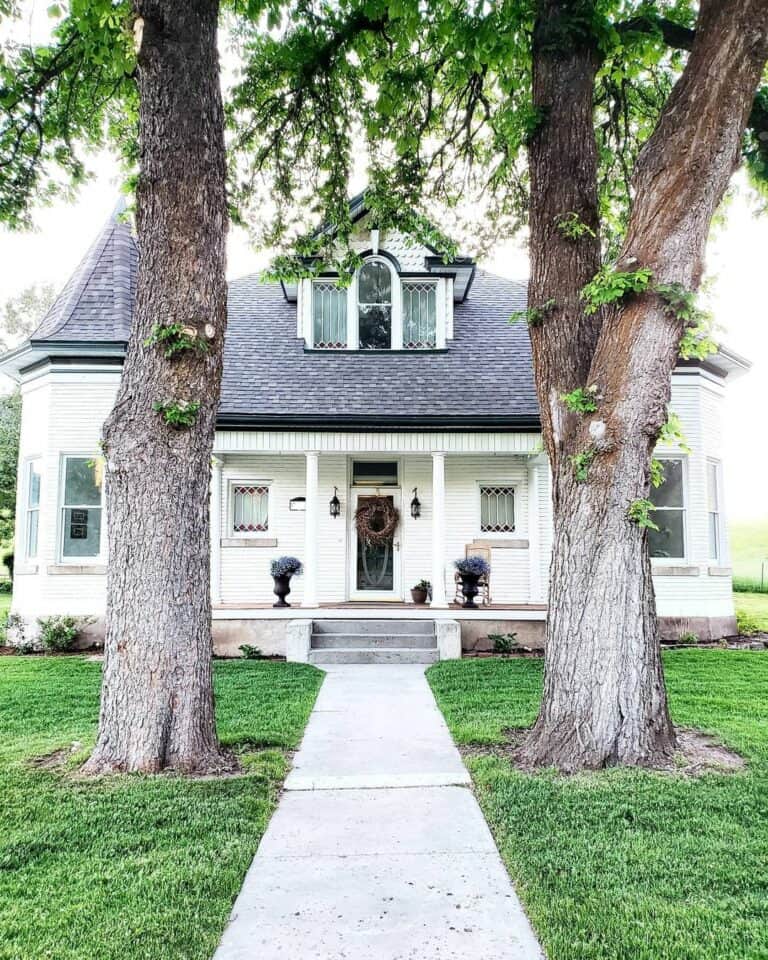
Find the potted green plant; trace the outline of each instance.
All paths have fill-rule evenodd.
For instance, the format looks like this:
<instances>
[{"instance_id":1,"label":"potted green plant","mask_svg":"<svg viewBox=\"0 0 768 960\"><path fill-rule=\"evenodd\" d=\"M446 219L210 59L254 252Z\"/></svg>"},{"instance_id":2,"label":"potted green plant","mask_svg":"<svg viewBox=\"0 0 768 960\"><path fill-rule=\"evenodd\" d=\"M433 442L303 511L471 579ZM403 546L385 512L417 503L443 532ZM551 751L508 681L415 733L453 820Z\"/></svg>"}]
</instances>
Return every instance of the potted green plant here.
<instances>
[{"instance_id":1,"label":"potted green plant","mask_svg":"<svg viewBox=\"0 0 768 960\"><path fill-rule=\"evenodd\" d=\"M416 604L425 604L429 596L431 589L431 585L429 581L422 579L411 589L411 593L412 601Z\"/></svg>"},{"instance_id":2,"label":"potted green plant","mask_svg":"<svg viewBox=\"0 0 768 960\"><path fill-rule=\"evenodd\" d=\"M474 599L479 591L479 581L481 577L489 575L490 567L486 560L482 556L473 555L454 561L454 565L460 575L464 599L463 608L472 609L477 609Z\"/></svg>"},{"instance_id":3,"label":"potted green plant","mask_svg":"<svg viewBox=\"0 0 768 960\"><path fill-rule=\"evenodd\" d=\"M290 606L284 598L290 593L290 582L293 575L300 575L302 571L302 562L296 558L289 556L283 556L272 560L270 569L274 582L274 587L273 591L279 600L272 606L277 607L286 607Z\"/></svg>"}]
</instances>

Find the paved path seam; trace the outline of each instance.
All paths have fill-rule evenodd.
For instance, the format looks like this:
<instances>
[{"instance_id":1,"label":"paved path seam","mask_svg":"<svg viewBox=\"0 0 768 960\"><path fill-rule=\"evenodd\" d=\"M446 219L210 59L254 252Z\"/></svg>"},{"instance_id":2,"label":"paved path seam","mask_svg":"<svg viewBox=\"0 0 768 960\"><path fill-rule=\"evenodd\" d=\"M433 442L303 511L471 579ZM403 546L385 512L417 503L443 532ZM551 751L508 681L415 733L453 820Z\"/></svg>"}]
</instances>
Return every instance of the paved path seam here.
<instances>
[{"instance_id":1,"label":"paved path seam","mask_svg":"<svg viewBox=\"0 0 768 960\"><path fill-rule=\"evenodd\" d=\"M471 781L427 684L422 665L326 665L327 674L276 811L249 870L214 960L464 960L483 957L489 960L542 960L543 954L513 888L474 795L468 787Z\"/></svg>"}]
</instances>

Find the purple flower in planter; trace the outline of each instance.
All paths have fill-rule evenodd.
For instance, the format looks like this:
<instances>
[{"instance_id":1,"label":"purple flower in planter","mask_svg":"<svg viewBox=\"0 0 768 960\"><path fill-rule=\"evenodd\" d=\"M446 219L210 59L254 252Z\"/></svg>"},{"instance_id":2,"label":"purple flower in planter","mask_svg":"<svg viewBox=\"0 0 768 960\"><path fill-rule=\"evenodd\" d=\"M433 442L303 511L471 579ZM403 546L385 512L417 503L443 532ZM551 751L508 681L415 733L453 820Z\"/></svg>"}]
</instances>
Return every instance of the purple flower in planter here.
<instances>
[{"instance_id":1,"label":"purple flower in planter","mask_svg":"<svg viewBox=\"0 0 768 960\"><path fill-rule=\"evenodd\" d=\"M464 574L479 577L488 575L490 571L489 565L483 557L474 555L468 557L459 559L454 561L454 565L460 574Z\"/></svg>"},{"instance_id":2,"label":"purple flower in planter","mask_svg":"<svg viewBox=\"0 0 768 960\"><path fill-rule=\"evenodd\" d=\"M289 556L283 556L271 561L271 576L278 577L293 575L300 575L302 571L302 562L297 558Z\"/></svg>"}]
</instances>

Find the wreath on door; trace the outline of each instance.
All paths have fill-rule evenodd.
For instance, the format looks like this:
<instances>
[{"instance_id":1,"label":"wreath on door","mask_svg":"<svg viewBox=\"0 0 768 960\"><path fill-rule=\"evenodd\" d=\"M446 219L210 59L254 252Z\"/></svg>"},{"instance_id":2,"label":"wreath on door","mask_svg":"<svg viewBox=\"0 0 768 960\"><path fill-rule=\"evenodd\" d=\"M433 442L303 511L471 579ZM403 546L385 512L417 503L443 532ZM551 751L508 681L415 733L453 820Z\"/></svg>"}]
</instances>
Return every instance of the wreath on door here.
<instances>
[{"instance_id":1,"label":"wreath on door","mask_svg":"<svg viewBox=\"0 0 768 960\"><path fill-rule=\"evenodd\" d=\"M368 544L375 545L384 544L392 538L399 522L400 517L399 512L388 497L382 496L369 497L357 508L354 519L358 536Z\"/></svg>"}]
</instances>

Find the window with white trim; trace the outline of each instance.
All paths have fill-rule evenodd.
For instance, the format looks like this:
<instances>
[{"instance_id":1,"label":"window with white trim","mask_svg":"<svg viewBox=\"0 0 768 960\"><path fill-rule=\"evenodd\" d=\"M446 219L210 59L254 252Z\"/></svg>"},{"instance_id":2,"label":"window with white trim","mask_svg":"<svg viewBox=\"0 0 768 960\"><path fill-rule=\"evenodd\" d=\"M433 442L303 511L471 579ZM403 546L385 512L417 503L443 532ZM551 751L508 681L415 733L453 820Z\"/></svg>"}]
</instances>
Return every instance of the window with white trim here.
<instances>
[{"instance_id":1,"label":"window with white trim","mask_svg":"<svg viewBox=\"0 0 768 960\"><path fill-rule=\"evenodd\" d=\"M720 462L713 460L707 460L707 467L708 531L709 559L717 561L721 558L721 525L720 486Z\"/></svg>"},{"instance_id":2,"label":"window with white trim","mask_svg":"<svg viewBox=\"0 0 768 960\"><path fill-rule=\"evenodd\" d=\"M85 456L65 456L63 462L60 550L61 559L65 561L98 558L102 552L103 478L103 461Z\"/></svg>"},{"instance_id":3,"label":"window with white trim","mask_svg":"<svg viewBox=\"0 0 768 960\"><path fill-rule=\"evenodd\" d=\"M360 269L357 278L358 317L358 345L360 349L390 349L392 345L392 276L389 266L381 260L367 260Z\"/></svg>"},{"instance_id":4,"label":"window with white trim","mask_svg":"<svg viewBox=\"0 0 768 960\"><path fill-rule=\"evenodd\" d=\"M411 274L401 277L397 265L385 256L377 254L367 257L347 288L339 287L334 277L323 277L308 281L304 288L310 299L306 314L305 339L316 350L430 350L445 346L449 289L449 280L426 275Z\"/></svg>"},{"instance_id":5,"label":"window with white trim","mask_svg":"<svg viewBox=\"0 0 768 960\"><path fill-rule=\"evenodd\" d=\"M515 531L515 492L513 486L501 485L480 485L480 528L482 533L510 533Z\"/></svg>"},{"instance_id":6,"label":"window with white trim","mask_svg":"<svg viewBox=\"0 0 768 960\"><path fill-rule=\"evenodd\" d=\"M651 558L682 559L686 557L686 519L685 476L684 461L680 459L665 458L661 460L663 468L664 478L659 487L651 489L650 498L654 506L651 516L659 530L648 529L648 541Z\"/></svg>"},{"instance_id":7,"label":"window with white trim","mask_svg":"<svg viewBox=\"0 0 768 960\"><path fill-rule=\"evenodd\" d=\"M312 318L313 346L317 349L343 349L347 347L347 290L338 286L334 281L321 280L312 282Z\"/></svg>"},{"instance_id":8,"label":"window with white trim","mask_svg":"<svg viewBox=\"0 0 768 960\"><path fill-rule=\"evenodd\" d=\"M26 471L26 491L24 533L24 551L26 559L36 559L38 555L38 547L41 477L40 468L41 462L39 458L27 460Z\"/></svg>"},{"instance_id":9,"label":"window with white trim","mask_svg":"<svg viewBox=\"0 0 768 960\"><path fill-rule=\"evenodd\" d=\"M409 281L402 281L403 341L403 349L427 349L436 347L437 295L437 284L433 281Z\"/></svg>"},{"instance_id":10,"label":"window with white trim","mask_svg":"<svg viewBox=\"0 0 768 960\"><path fill-rule=\"evenodd\" d=\"M269 486L263 482L255 481L233 481L230 485L230 501L231 533L236 536L245 536L263 533L269 530Z\"/></svg>"}]
</instances>

